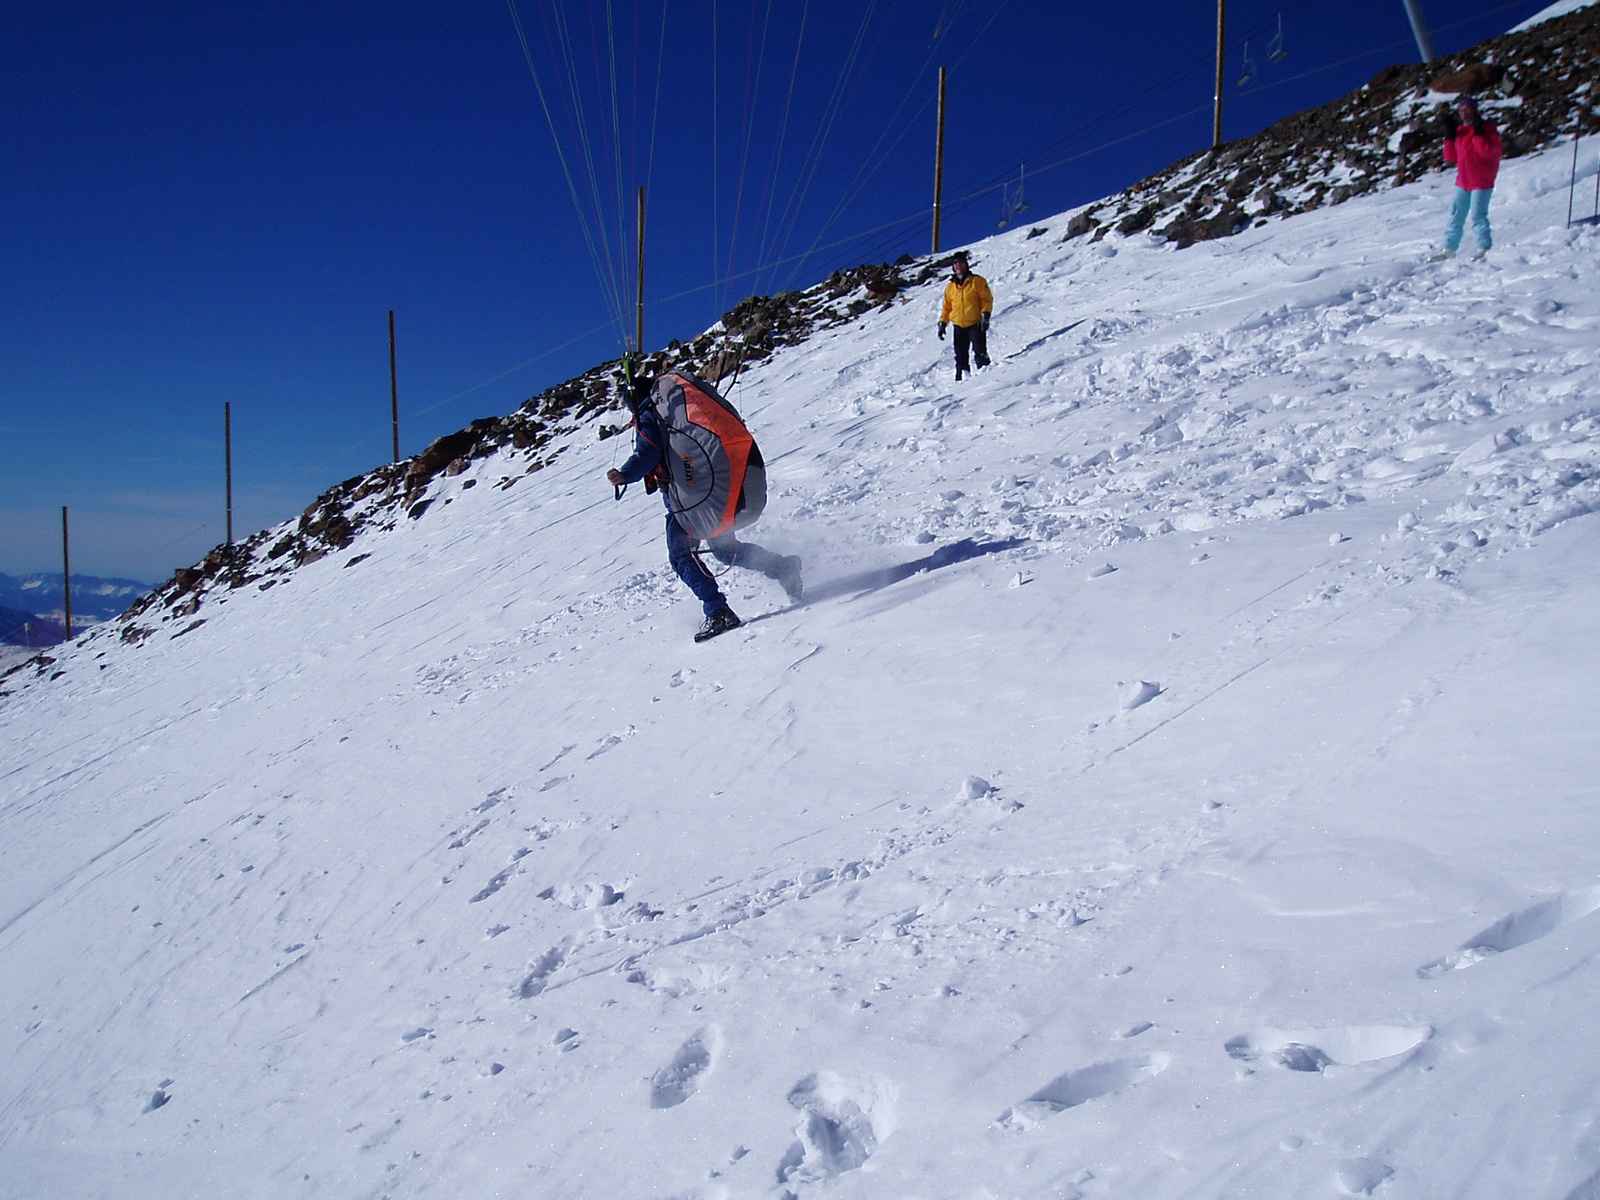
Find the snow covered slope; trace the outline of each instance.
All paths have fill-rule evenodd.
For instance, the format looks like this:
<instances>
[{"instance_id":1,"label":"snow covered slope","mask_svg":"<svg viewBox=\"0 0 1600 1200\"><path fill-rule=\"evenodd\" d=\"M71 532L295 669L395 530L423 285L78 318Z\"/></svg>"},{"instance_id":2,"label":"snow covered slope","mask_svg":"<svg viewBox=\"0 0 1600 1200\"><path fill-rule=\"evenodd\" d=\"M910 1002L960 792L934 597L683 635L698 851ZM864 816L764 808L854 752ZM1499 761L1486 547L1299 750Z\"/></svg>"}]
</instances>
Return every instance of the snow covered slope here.
<instances>
[{"instance_id":1,"label":"snow covered slope","mask_svg":"<svg viewBox=\"0 0 1600 1200\"><path fill-rule=\"evenodd\" d=\"M1533 16L1513 27L1508 32L1514 33L1521 32L1570 13L1593 5L1596 0L1558 0Z\"/></svg>"},{"instance_id":2,"label":"snow covered slope","mask_svg":"<svg viewBox=\"0 0 1600 1200\"><path fill-rule=\"evenodd\" d=\"M1433 179L1178 252L1145 234L1068 241L1018 230L974 248L997 296L992 367L957 387L933 330L937 284L747 370L734 397L761 439L775 491L756 540L806 557L812 602L791 611L765 579L726 578L746 628L697 647L697 607L664 566L660 508L636 492L615 504L602 474L627 448L582 431L535 477L511 447L431 483L430 507L272 583L222 592L135 642L98 629L0 703L0 1194L40 1197L986 1197L1591 1197L1600 1191L1600 865L1594 713L1600 705L1600 229L1564 230L1567 150L1508 163L1494 204L1499 247L1486 263L1420 264L1442 224L1447 180Z\"/></svg>"}]
</instances>

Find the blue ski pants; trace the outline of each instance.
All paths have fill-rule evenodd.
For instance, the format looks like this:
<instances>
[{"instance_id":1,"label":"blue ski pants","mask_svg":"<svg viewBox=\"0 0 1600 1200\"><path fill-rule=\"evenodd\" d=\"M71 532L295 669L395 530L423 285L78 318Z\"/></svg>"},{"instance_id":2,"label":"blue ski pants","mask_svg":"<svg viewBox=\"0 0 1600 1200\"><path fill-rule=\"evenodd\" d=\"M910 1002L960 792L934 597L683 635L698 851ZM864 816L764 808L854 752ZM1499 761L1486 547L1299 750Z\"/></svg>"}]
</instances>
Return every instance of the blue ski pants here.
<instances>
[{"instance_id":1,"label":"blue ski pants","mask_svg":"<svg viewBox=\"0 0 1600 1200\"><path fill-rule=\"evenodd\" d=\"M669 510L666 516L667 539L669 562L675 572L701 602L706 616L730 607L714 576L695 551L697 539L692 538ZM754 570L776 580L782 575L783 557L752 543L740 543L732 532L705 542L712 555L722 564Z\"/></svg>"},{"instance_id":2,"label":"blue ski pants","mask_svg":"<svg viewBox=\"0 0 1600 1200\"><path fill-rule=\"evenodd\" d=\"M1464 226L1470 216L1478 248L1485 251L1492 248L1492 236L1488 214L1488 209L1493 192L1493 188L1469 190L1457 186L1455 190L1443 247L1451 252L1457 250L1461 244Z\"/></svg>"}]
</instances>

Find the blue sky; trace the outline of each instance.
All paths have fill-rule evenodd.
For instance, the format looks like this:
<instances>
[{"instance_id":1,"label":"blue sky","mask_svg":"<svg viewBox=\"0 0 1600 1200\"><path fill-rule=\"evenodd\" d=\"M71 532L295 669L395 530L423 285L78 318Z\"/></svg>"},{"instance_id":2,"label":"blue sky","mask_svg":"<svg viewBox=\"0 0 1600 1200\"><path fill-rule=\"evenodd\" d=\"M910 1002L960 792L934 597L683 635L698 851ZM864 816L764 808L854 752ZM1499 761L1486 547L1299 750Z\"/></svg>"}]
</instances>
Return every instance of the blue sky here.
<instances>
[{"instance_id":1,"label":"blue sky","mask_svg":"<svg viewBox=\"0 0 1600 1200\"><path fill-rule=\"evenodd\" d=\"M223 540L223 403L233 406L235 537L295 515L319 492L390 457L387 311L397 313L402 454L620 353L620 329L632 329L632 195L648 185L646 347L698 334L746 294L811 284L835 268L928 250L936 68L949 67L944 246L993 232L1005 182L1025 162L1032 218L1102 196L1210 141L1215 6L1208 4L1061 5L1058 0L856 0L515 1L523 39L505 0L233 6L187 0L75 4L14 0L0 15L0 388L0 573L60 569L60 507L71 506L74 572L158 581ZM1417 58L1401 0L1231 0L1225 137L1237 137L1358 86L1386 64ZM1503 31L1543 5L1422 1L1442 55ZM1288 56L1274 65L1265 53L1281 12ZM1238 87L1247 36L1258 73Z\"/></svg>"}]
</instances>

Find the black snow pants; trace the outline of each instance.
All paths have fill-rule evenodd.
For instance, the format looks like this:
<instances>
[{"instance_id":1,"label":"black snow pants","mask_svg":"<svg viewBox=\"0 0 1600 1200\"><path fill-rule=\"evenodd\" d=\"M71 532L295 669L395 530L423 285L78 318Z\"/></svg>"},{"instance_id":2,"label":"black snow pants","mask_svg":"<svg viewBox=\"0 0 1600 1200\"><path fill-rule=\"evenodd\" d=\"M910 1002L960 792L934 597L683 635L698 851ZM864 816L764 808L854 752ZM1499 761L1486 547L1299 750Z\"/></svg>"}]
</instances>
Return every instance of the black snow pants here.
<instances>
[{"instance_id":1,"label":"black snow pants","mask_svg":"<svg viewBox=\"0 0 1600 1200\"><path fill-rule=\"evenodd\" d=\"M972 369L969 365L969 345L977 367L986 367L990 362L987 349L986 335L981 323L966 327L955 325L953 341L957 371L965 374Z\"/></svg>"}]
</instances>

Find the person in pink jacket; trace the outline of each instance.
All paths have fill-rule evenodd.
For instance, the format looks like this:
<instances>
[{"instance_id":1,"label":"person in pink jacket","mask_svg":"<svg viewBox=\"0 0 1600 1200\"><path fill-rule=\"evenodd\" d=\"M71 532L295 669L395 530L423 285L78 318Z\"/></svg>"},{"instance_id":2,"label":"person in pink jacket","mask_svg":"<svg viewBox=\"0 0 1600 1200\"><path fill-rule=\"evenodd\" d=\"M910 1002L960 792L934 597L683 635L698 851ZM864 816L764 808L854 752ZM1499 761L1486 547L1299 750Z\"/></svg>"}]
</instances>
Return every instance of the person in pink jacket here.
<instances>
[{"instance_id":1,"label":"person in pink jacket","mask_svg":"<svg viewBox=\"0 0 1600 1200\"><path fill-rule=\"evenodd\" d=\"M1460 123L1453 135L1445 140L1443 147L1445 162L1457 164L1456 186L1443 249L1433 260L1450 259L1459 248L1469 215L1478 247L1472 257L1481 259L1493 245L1488 210L1502 155L1501 137L1494 123L1480 116L1475 98L1464 93L1456 100Z\"/></svg>"}]
</instances>

